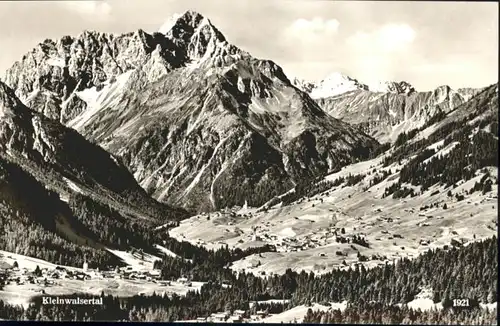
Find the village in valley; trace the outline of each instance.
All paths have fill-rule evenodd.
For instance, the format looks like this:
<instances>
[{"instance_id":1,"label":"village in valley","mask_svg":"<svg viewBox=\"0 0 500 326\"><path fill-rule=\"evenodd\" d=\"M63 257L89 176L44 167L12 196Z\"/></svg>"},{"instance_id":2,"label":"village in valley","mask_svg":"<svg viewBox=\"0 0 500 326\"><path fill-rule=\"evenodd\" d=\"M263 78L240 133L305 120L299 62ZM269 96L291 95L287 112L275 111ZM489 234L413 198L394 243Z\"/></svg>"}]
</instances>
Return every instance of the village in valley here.
<instances>
[{"instance_id":1,"label":"village in valley","mask_svg":"<svg viewBox=\"0 0 500 326\"><path fill-rule=\"evenodd\" d=\"M175 280L161 280L161 270L153 268L155 262L140 262L136 264L102 270L89 268L86 261L81 268L60 266L38 259L8 252L0 251L0 278L5 284L4 289L0 291L0 299L13 303L27 305L32 297L43 294L50 295L62 295L78 293L89 293L94 295L109 294L116 296L150 295L154 293L161 295L171 295L175 293L182 296L190 290L199 290L204 283L192 281L185 277L181 277Z\"/></svg>"},{"instance_id":2,"label":"village in valley","mask_svg":"<svg viewBox=\"0 0 500 326\"><path fill-rule=\"evenodd\" d=\"M20 268L16 260L13 265L3 262L0 267L0 277L4 277L6 285L13 284L21 285L26 284L42 284L46 286L54 285L58 280L63 279L84 281L94 279L119 279L142 280L149 282L156 282L160 276L160 270L155 269L148 271L135 271L132 266L123 267L117 268L113 271L99 271L99 269L89 269L86 262L81 269L74 269L58 266L52 269L45 267L41 269L38 265L33 271L26 268ZM186 282L188 286L190 285Z\"/></svg>"},{"instance_id":3,"label":"village in valley","mask_svg":"<svg viewBox=\"0 0 500 326\"><path fill-rule=\"evenodd\" d=\"M398 199L382 198L382 187L359 194L351 187L340 187L309 197L304 197L290 205L277 204L269 207L251 208L247 206L227 208L216 212L199 214L176 223L168 223L155 229L167 233L169 237L209 249L225 247L232 249L268 248L228 263L226 267L237 273L243 271L265 278L283 273L286 269L311 271L318 275L337 268L342 270L361 265L369 268L394 262L402 257L413 258L430 248L442 248L461 247L472 241L490 236L496 230L497 220L495 205L497 192L471 195L465 200L453 200L443 191L432 196ZM110 267L105 270L91 269L86 262L80 268L60 266L38 259L0 250L0 277L6 285L0 292L0 299L13 304L27 305L35 297L45 295L67 295L82 293L98 296L102 294L124 298L138 296L185 294L189 291L199 291L204 283L191 278L187 275L171 280L161 280L161 271L155 267L161 258L136 249L125 251L107 249L125 263L123 267ZM286 298L272 298L273 303L283 304L281 312L263 310L260 302L249 302L249 309L216 311L187 322L292 322L300 320L311 306L302 305L286 310ZM344 303L332 302L313 303L313 308L327 311ZM188 260L169 250L165 242L155 245L159 253ZM454 190L460 194L483 176L479 175ZM454 219L453 212L460 212L464 218ZM222 282L222 287L232 287ZM426 303L433 300L425 297ZM430 188L429 193L437 191Z\"/></svg>"},{"instance_id":4,"label":"village in valley","mask_svg":"<svg viewBox=\"0 0 500 326\"><path fill-rule=\"evenodd\" d=\"M62 295L83 292L92 293L97 296L103 293L123 296L161 294L170 296L174 293L182 295L191 290L199 290L204 283L193 281L188 277L181 277L175 280L161 280L161 271L157 269L144 267L138 268L130 265L104 271L89 268L87 262L80 268L54 265L37 259L0 251L0 278L6 286L0 292L0 298L16 304L27 305L32 297L44 295ZM213 313L209 316L200 317L190 322L224 322L229 323L258 321L273 316L268 311L251 309L247 310L221 311ZM257 303L264 302L249 302L250 309ZM284 304L288 300L274 300ZM230 287L223 283L222 287Z\"/></svg>"},{"instance_id":5,"label":"village in valley","mask_svg":"<svg viewBox=\"0 0 500 326\"><path fill-rule=\"evenodd\" d=\"M263 276L283 273L286 269L312 271L318 275L334 268L345 269L362 263L367 267L377 266L403 258L413 258L431 248L444 248L459 247L473 241L487 237L496 232L497 218L496 206L497 194L495 190L488 194L475 193L462 200L451 198L446 191L434 186L427 191L425 196L395 199L383 197L387 181L383 181L377 187L367 188L366 192L357 192L355 187L340 186L309 197L303 197L289 205L277 204L267 205L257 208L237 207L212 213L203 213L182 221L168 232L170 236L180 241L186 241L209 248L224 247L246 249L252 247L268 246L274 250L248 256L232 263L231 270L242 270ZM367 170L376 164L379 159L355 164L334 175L330 179ZM479 173L473 179L458 183L455 191L459 196L466 195L466 191L482 178L483 174ZM458 220L453 217L455 213L463 214L463 218ZM358 187L368 186L366 179Z\"/></svg>"}]
</instances>

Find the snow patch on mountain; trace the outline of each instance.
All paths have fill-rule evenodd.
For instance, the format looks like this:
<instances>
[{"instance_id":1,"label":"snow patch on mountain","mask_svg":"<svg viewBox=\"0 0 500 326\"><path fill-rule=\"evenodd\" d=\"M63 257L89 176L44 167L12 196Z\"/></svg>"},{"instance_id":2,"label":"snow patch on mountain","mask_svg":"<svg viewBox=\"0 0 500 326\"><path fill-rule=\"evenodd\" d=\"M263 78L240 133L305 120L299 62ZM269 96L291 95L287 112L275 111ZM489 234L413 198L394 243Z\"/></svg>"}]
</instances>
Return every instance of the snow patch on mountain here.
<instances>
[{"instance_id":1,"label":"snow patch on mountain","mask_svg":"<svg viewBox=\"0 0 500 326\"><path fill-rule=\"evenodd\" d=\"M399 82L387 81L380 81L375 83L368 85L368 90L374 92L386 93L405 94L410 94L415 91L414 87L410 84L404 81Z\"/></svg>"},{"instance_id":2,"label":"snow patch on mountain","mask_svg":"<svg viewBox=\"0 0 500 326\"><path fill-rule=\"evenodd\" d=\"M366 84L344 74L338 72L334 72L319 82L313 82L302 80L296 77L290 78L294 86L307 93L314 99L327 98L358 90L362 90L377 93L387 93L404 94L408 95L416 91L411 84L404 81L399 82L387 81L381 81L370 84Z\"/></svg>"},{"instance_id":3,"label":"snow patch on mountain","mask_svg":"<svg viewBox=\"0 0 500 326\"><path fill-rule=\"evenodd\" d=\"M193 180L185 190L183 195L187 195L194 187L200 180L200 179L208 166L209 167L211 164L218 151L224 143L229 137L224 137L226 138L221 139L217 145L215 147L212 155L206 164L204 164L197 174Z\"/></svg>"},{"instance_id":4,"label":"snow patch on mountain","mask_svg":"<svg viewBox=\"0 0 500 326\"><path fill-rule=\"evenodd\" d=\"M99 96L100 91L97 91L96 86L76 93L77 96L88 104L86 111L85 111L67 124L69 128L70 127L77 130L85 125L102 107L97 104L97 100Z\"/></svg>"},{"instance_id":5,"label":"snow patch on mountain","mask_svg":"<svg viewBox=\"0 0 500 326\"><path fill-rule=\"evenodd\" d=\"M210 188L210 201L213 207L215 208L216 206L216 200L214 192L214 189L215 183L218 179L225 171L227 168L228 165L225 161L222 166L220 170L215 176L212 181Z\"/></svg>"},{"instance_id":6,"label":"snow patch on mountain","mask_svg":"<svg viewBox=\"0 0 500 326\"><path fill-rule=\"evenodd\" d=\"M64 177L64 179L67 184L69 188L75 192L82 194L83 192L81 188L73 182L70 180Z\"/></svg>"},{"instance_id":7,"label":"snow patch on mountain","mask_svg":"<svg viewBox=\"0 0 500 326\"><path fill-rule=\"evenodd\" d=\"M51 66L56 66L62 68L66 67L65 60L64 58L56 57L51 57L46 61L46 63Z\"/></svg>"},{"instance_id":8,"label":"snow patch on mountain","mask_svg":"<svg viewBox=\"0 0 500 326\"><path fill-rule=\"evenodd\" d=\"M48 160L49 152L53 153L57 150L54 145L51 141L45 130L42 125L42 122L39 116L34 116L32 119L32 124L34 132L33 134L34 138L33 145L33 149L37 151L44 156L44 159Z\"/></svg>"},{"instance_id":9,"label":"snow patch on mountain","mask_svg":"<svg viewBox=\"0 0 500 326\"><path fill-rule=\"evenodd\" d=\"M182 176L188 169L188 167L187 166L183 166L177 174L172 173L171 177L169 179L166 183L167 185L165 188L158 197L158 201L164 200L169 193L170 188L174 185L176 180ZM137 173L133 175L137 180L138 178L138 177Z\"/></svg>"},{"instance_id":10,"label":"snow patch on mountain","mask_svg":"<svg viewBox=\"0 0 500 326\"><path fill-rule=\"evenodd\" d=\"M13 116L14 116L14 114L12 110L8 107L2 104L2 102L0 102L0 119L9 118Z\"/></svg>"},{"instance_id":11,"label":"snow patch on mountain","mask_svg":"<svg viewBox=\"0 0 500 326\"><path fill-rule=\"evenodd\" d=\"M35 98L41 93L41 90L39 89L35 89L25 97L24 98L20 97L20 98L24 103L28 103L32 101Z\"/></svg>"},{"instance_id":12,"label":"snow patch on mountain","mask_svg":"<svg viewBox=\"0 0 500 326\"><path fill-rule=\"evenodd\" d=\"M67 125L72 128L78 130L86 125L98 112L107 107L112 107L118 102L119 94L123 94L126 90L125 86L128 80L134 71L130 70L118 76L114 82L107 83L100 91L94 86L75 93L79 98L87 103L87 108L84 112L73 119L74 120L69 121Z\"/></svg>"}]
</instances>

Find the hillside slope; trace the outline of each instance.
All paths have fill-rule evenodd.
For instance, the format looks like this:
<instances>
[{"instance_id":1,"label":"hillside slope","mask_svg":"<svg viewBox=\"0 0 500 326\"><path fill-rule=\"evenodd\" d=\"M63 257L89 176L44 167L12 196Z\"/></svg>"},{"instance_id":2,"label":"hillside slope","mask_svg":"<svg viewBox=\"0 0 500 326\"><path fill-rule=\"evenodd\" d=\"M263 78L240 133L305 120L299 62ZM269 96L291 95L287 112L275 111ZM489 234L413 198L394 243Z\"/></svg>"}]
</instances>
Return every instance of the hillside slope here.
<instances>
[{"instance_id":1,"label":"hillside slope","mask_svg":"<svg viewBox=\"0 0 500 326\"><path fill-rule=\"evenodd\" d=\"M232 268L258 274L271 272L282 273L287 269L313 271L317 273L327 272L333 267L345 268L360 262L369 266L382 265L400 257L415 257L430 247L458 246L497 234L498 160L498 87L494 84L450 113L440 121L405 138L401 137L398 144L377 158L347 166L316 184L303 184L274 199L259 209L245 209L191 217L169 232L174 237L211 247L229 246L245 248L270 244L277 246L278 252L255 255L234 263Z\"/></svg>"},{"instance_id":2,"label":"hillside slope","mask_svg":"<svg viewBox=\"0 0 500 326\"><path fill-rule=\"evenodd\" d=\"M58 194L48 190L41 184L14 164L7 162L0 157L0 249L49 260L57 264L80 266L86 258L91 262L92 266L101 266L113 264L119 264L119 259L107 252L100 243L96 241L97 237L77 220L73 216L72 212L66 204L60 200ZM25 194L29 188L29 197Z\"/></svg>"},{"instance_id":3,"label":"hillside slope","mask_svg":"<svg viewBox=\"0 0 500 326\"><path fill-rule=\"evenodd\" d=\"M0 82L0 156L21 166L35 176L47 186L64 196L73 192L80 192L125 211L135 217L164 220L169 216L173 218L176 211L151 199L137 184L133 177L119 161L101 148L87 141L76 132L27 108L14 94L13 90ZM179 210L180 217L184 214Z\"/></svg>"},{"instance_id":4,"label":"hillside slope","mask_svg":"<svg viewBox=\"0 0 500 326\"><path fill-rule=\"evenodd\" d=\"M483 89L466 89L454 90L447 86L441 86L430 92L381 92L365 90L358 90L336 96L316 99L319 106L334 117L357 126L381 142L394 142L400 133L421 127L435 117L448 113L458 106L465 102Z\"/></svg>"}]
</instances>

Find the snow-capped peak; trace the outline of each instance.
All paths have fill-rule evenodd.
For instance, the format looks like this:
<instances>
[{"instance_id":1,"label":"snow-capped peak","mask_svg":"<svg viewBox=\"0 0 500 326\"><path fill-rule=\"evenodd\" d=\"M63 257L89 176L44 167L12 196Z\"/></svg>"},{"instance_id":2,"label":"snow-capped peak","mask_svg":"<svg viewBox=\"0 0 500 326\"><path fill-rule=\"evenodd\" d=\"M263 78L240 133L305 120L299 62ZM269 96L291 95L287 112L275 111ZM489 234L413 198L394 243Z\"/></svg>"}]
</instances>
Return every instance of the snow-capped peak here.
<instances>
[{"instance_id":1,"label":"snow-capped peak","mask_svg":"<svg viewBox=\"0 0 500 326\"><path fill-rule=\"evenodd\" d=\"M396 82L390 81L381 81L368 84L361 83L361 82L340 72L335 72L318 82L310 82L297 78L289 78L294 86L309 94L311 98L315 99L322 98L326 98L354 91L361 90L373 92L403 94L409 95L416 91L412 85L405 81Z\"/></svg>"},{"instance_id":2,"label":"snow-capped peak","mask_svg":"<svg viewBox=\"0 0 500 326\"><path fill-rule=\"evenodd\" d=\"M295 86L309 93L312 98L324 98L339 95L348 92L358 90L366 90L369 88L367 86L352 78L346 75L339 72L336 72L329 75L324 79L317 83L312 83L301 81L295 79L294 82Z\"/></svg>"},{"instance_id":3,"label":"snow-capped peak","mask_svg":"<svg viewBox=\"0 0 500 326\"><path fill-rule=\"evenodd\" d=\"M190 29L196 29L202 26L207 25L213 26L207 18L196 12L191 10L189 10L182 14L176 13L166 20L163 25L159 28L158 32L163 34L167 34L172 31L175 26L178 26L181 30Z\"/></svg>"},{"instance_id":4,"label":"snow-capped peak","mask_svg":"<svg viewBox=\"0 0 500 326\"><path fill-rule=\"evenodd\" d=\"M409 94L415 92L414 86L405 81L398 82L388 81L379 81L368 86L368 89L373 92L391 93L402 94Z\"/></svg>"},{"instance_id":5,"label":"snow-capped peak","mask_svg":"<svg viewBox=\"0 0 500 326\"><path fill-rule=\"evenodd\" d=\"M329 75L319 83L321 84L319 85L330 86L351 85L361 85L357 80L350 77L342 73L338 72L334 72Z\"/></svg>"}]
</instances>

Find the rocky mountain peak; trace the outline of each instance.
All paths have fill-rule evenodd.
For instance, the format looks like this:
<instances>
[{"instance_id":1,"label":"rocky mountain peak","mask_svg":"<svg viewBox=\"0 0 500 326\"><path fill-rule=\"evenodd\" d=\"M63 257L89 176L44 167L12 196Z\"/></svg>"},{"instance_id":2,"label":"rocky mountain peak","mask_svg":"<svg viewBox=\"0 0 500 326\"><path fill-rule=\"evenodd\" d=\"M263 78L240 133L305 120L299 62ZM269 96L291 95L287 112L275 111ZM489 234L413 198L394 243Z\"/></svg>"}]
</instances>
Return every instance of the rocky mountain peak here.
<instances>
[{"instance_id":1,"label":"rocky mountain peak","mask_svg":"<svg viewBox=\"0 0 500 326\"><path fill-rule=\"evenodd\" d=\"M149 81L156 80L173 70L181 68L214 67L225 66L249 55L228 42L221 32L205 17L193 11L188 11L181 15L176 15L162 26L159 33L150 34L140 29L134 32L118 35L87 30L74 37L65 36L58 40L44 40L6 71L4 80L7 85L15 90L17 96L26 104L48 117L66 123L84 110L87 104L78 94L95 87L98 91L121 75L133 69L145 71ZM36 100L28 104L27 99Z\"/></svg>"},{"instance_id":2,"label":"rocky mountain peak","mask_svg":"<svg viewBox=\"0 0 500 326\"><path fill-rule=\"evenodd\" d=\"M58 65L51 64L46 54L38 52L9 71L9 85L25 93L24 99L33 98L32 109L54 120L58 120L121 159L143 188L159 200L197 210L241 204L248 199L250 205L261 205L277 192L284 192L299 180L320 175L367 156L378 144L374 139L329 116L306 94L291 86L290 81L278 65L270 60L260 60L230 44L208 19L191 10L163 25L159 33L149 34L141 30L121 35L86 32L67 42L50 42L50 56L61 59ZM357 81L344 76L340 78L330 77L329 82L348 87ZM230 197L226 196L228 186L239 185ZM52 152L43 148L37 151L46 156Z\"/></svg>"},{"instance_id":3,"label":"rocky mountain peak","mask_svg":"<svg viewBox=\"0 0 500 326\"><path fill-rule=\"evenodd\" d=\"M436 87L434 91L436 93L442 92L446 93L451 91L452 90L450 86L446 85L441 85L437 87Z\"/></svg>"},{"instance_id":4,"label":"rocky mountain peak","mask_svg":"<svg viewBox=\"0 0 500 326\"><path fill-rule=\"evenodd\" d=\"M166 21L160 28L158 32L175 41L181 41L188 42L192 41L201 34L203 35L204 39L208 40L213 38L219 42L225 42L226 40L223 34L213 25L209 19L194 11L189 10L182 14L175 14Z\"/></svg>"},{"instance_id":5,"label":"rocky mountain peak","mask_svg":"<svg viewBox=\"0 0 500 326\"><path fill-rule=\"evenodd\" d=\"M185 55L188 63L201 63L209 61L217 66L227 63L228 56L238 56L245 53L233 45L229 44L223 34L213 25L209 19L194 11L189 10L181 15L175 15L165 22L158 31L174 43L179 48L178 52Z\"/></svg>"},{"instance_id":6,"label":"rocky mountain peak","mask_svg":"<svg viewBox=\"0 0 500 326\"><path fill-rule=\"evenodd\" d=\"M162 34L168 34L171 30L175 28L190 27L190 29L195 29L202 20L206 18L202 16L203 15L191 10L189 10L182 14L177 13L168 18L159 29L158 32Z\"/></svg>"}]
</instances>

